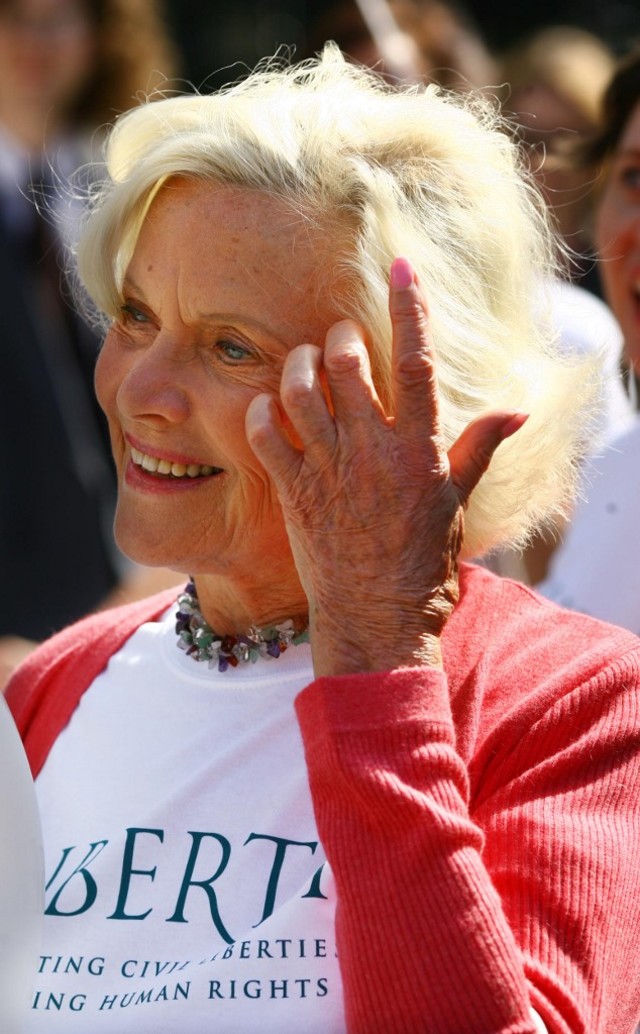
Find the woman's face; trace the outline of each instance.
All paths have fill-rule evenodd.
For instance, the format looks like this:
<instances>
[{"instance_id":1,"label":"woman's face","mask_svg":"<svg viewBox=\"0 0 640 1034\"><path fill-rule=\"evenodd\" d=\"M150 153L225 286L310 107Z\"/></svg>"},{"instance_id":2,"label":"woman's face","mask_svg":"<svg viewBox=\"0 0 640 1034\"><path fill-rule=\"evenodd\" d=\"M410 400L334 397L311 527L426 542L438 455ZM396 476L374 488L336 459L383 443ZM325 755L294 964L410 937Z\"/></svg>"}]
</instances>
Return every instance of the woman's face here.
<instances>
[{"instance_id":1,"label":"woman's face","mask_svg":"<svg viewBox=\"0 0 640 1034\"><path fill-rule=\"evenodd\" d=\"M284 360L289 351L301 342L322 345L327 329L337 319L318 287L330 255L328 239L282 203L263 194L174 180L162 189L150 208L125 278L122 312L107 335L97 366L96 384L99 400L108 418L119 481L116 536L123 551L142 563L167 566L193 573L218 573L240 578L265 577L272 579L296 577L275 489L251 450L245 436L245 413L252 398L262 392L277 394Z\"/></svg>"},{"instance_id":2,"label":"woman's face","mask_svg":"<svg viewBox=\"0 0 640 1034\"><path fill-rule=\"evenodd\" d=\"M612 160L596 219L596 241L600 259L600 271L606 298L621 326L625 342L626 354L630 363L640 372L640 102L635 108L627 124Z\"/></svg>"},{"instance_id":3,"label":"woman's face","mask_svg":"<svg viewBox=\"0 0 640 1034\"><path fill-rule=\"evenodd\" d=\"M74 102L90 73L94 52L94 28L84 3L80 0L6 0L0 6L0 106L1 110L15 106L41 109L43 116L58 115L59 109L65 109Z\"/></svg>"}]
</instances>

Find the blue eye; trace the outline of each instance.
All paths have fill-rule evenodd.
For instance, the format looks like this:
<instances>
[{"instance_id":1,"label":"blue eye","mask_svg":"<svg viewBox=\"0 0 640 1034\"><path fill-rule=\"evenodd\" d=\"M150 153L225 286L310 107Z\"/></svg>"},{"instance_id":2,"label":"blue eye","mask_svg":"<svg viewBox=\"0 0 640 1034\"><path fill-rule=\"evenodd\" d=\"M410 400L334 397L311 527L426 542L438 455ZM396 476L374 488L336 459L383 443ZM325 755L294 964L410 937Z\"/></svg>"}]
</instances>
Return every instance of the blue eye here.
<instances>
[{"instance_id":1,"label":"blue eye","mask_svg":"<svg viewBox=\"0 0 640 1034\"><path fill-rule=\"evenodd\" d=\"M137 323L146 323L149 321L147 315L139 309L132 305L127 303L122 305L120 310L122 317L125 321L129 321Z\"/></svg>"},{"instance_id":2,"label":"blue eye","mask_svg":"<svg viewBox=\"0 0 640 1034\"><path fill-rule=\"evenodd\" d=\"M236 342L227 339L223 339L216 342L216 347L225 359L231 362L239 362L252 356L252 352L246 347Z\"/></svg>"}]
</instances>

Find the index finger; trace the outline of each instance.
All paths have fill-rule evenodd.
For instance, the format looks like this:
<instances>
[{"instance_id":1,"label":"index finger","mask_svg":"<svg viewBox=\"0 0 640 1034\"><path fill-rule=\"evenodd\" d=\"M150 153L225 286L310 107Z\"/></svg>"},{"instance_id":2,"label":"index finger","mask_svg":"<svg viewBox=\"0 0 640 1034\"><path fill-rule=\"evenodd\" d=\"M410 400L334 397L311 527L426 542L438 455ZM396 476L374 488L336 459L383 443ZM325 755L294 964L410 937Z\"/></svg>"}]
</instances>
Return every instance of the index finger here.
<instances>
[{"instance_id":1,"label":"index finger","mask_svg":"<svg viewBox=\"0 0 640 1034\"><path fill-rule=\"evenodd\" d=\"M444 450L439 420L439 406L435 366L429 330L428 310L411 263L406 258L396 258L392 264L390 274L389 306L392 325L393 376L395 411L395 427L402 437L426 447L431 443L434 450L434 457L440 459Z\"/></svg>"}]
</instances>

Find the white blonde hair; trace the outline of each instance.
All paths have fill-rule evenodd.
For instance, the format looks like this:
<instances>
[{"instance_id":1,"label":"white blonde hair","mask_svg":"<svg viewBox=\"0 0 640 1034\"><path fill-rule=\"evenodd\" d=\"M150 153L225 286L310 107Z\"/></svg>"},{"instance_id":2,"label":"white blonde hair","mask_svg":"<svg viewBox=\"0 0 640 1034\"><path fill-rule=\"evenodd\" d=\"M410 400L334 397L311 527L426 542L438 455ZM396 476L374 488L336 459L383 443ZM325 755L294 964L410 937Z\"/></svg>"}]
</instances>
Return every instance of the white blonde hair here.
<instances>
[{"instance_id":1,"label":"white blonde hair","mask_svg":"<svg viewBox=\"0 0 640 1034\"><path fill-rule=\"evenodd\" d=\"M540 288L553 269L554 244L541 200L521 170L517 151L491 104L426 86L391 87L370 71L347 64L335 46L328 45L318 59L290 67L273 58L243 81L212 96L182 95L143 105L118 119L106 146L107 181L95 199L78 248L79 274L98 309L110 319L119 314L122 281L150 202L168 177L183 176L264 192L287 202L315 224L336 229L340 247L330 274L341 287L335 298L342 315L360 320L369 331L375 379L384 401L390 403L391 326L388 311L388 278L391 261L400 254L412 260L426 292L437 365L443 434L450 445L473 417L492 409L512 408L531 413L526 426L500 448L470 502L466 518L466 555L477 555L504 543L523 543L533 526L560 513L572 497L576 463L585 446L593 391L591 367L559 358L548 319L541 317Z\"/></svg>"}]
</instances>

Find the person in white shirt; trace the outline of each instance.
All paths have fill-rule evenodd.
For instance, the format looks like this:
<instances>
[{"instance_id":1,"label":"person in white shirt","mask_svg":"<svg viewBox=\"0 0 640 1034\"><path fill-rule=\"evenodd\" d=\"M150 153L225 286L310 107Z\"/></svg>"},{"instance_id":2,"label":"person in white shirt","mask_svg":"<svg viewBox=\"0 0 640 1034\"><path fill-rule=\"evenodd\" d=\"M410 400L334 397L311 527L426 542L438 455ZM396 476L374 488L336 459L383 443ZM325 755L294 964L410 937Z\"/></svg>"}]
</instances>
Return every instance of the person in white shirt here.
<instances>
[{"instance_id":1,"label":"person in white shirt","mask_svg":"<svg viewBox=\"0 0 640 1034\"><path fill-rule=\"evenodd\" d=\"M583 499L578 506L547 574L538 589L550 598L566 606L608 620L640 633L640 594L633 546L640 520L640 422L636 417L627 429L612 437L587 470ZM620 325L624 342L624 356L632 389L640 369L640 51L636 50L620 64L605 97L603 130L590 147L589 160L597 159L603 164L602 183L594 226L604 293Z\"/></svg>"}]
</instances>

